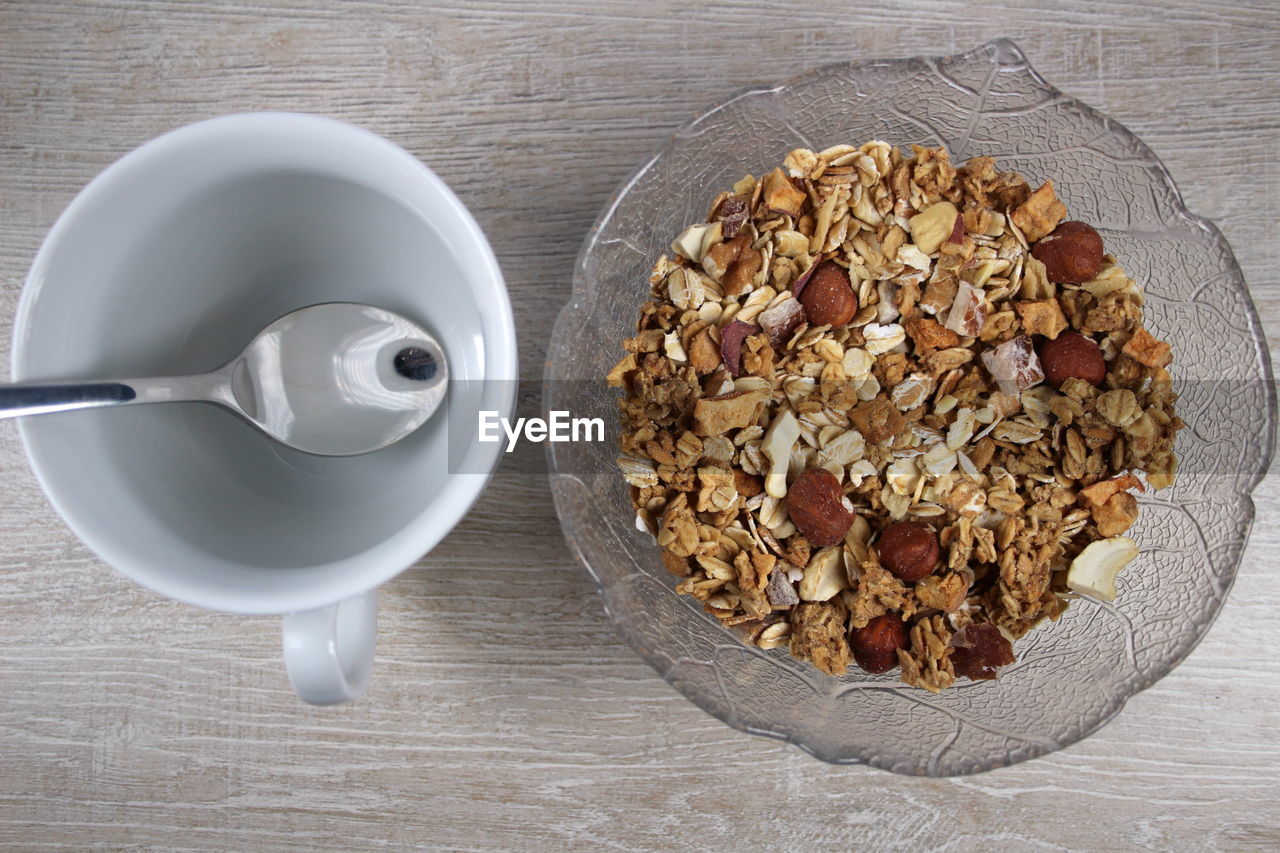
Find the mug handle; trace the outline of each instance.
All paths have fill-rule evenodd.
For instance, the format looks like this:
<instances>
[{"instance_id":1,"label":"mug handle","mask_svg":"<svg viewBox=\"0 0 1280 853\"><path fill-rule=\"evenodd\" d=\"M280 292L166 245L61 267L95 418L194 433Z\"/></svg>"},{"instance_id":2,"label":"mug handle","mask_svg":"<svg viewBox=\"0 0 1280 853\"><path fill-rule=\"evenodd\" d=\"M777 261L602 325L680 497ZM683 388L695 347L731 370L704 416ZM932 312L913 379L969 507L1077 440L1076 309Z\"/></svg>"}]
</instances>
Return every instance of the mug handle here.
<instances>
[{"instance_id":1,"label":"mug handle","mask_svg":"<svg viewBox=\"0 0 1280 853\"><path fill-rule=\"evenodd\" d=\"M376 635L377 590L370 590L356 596L321 608L285 614L283 622L283 648L288 677L299 698L306 702L319 705L334 704L355 699L365 691L372 668Z\"/></svg>"}]
</instances>

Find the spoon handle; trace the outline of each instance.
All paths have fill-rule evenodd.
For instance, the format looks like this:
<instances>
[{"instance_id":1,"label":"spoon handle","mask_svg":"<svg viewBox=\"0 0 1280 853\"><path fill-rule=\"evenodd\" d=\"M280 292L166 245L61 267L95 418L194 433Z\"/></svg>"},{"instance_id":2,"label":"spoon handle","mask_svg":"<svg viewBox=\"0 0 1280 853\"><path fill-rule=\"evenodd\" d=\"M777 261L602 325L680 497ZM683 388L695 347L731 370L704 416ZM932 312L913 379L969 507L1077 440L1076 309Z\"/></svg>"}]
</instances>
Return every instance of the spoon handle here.
<instances>
[{"instance_id":1,"label":"spoon handle","mask_svg":"<svg viewBox=\"0 0 1280 853\"><path fill-rule=\"evenodd\" d=\"M237 412L241 411L231 392L230 384L231 368L227 368L209 373L180 376L55 383L20 383L0 386L0 419L82 409L153 403L202 401L220 404Z\"/></svg>"},{"instance_id":2,"label":"spoon handle","mask_svg":"<svg viewBox=\"0 0 1280 853\"><path fill-rule=\"evenodd\" d=\"M0 419L80 409L115 406L134 402L138 396L136 391L131 385L121 382L88 382L88 383L0 385Z\"/></svg>"}]
</instances>

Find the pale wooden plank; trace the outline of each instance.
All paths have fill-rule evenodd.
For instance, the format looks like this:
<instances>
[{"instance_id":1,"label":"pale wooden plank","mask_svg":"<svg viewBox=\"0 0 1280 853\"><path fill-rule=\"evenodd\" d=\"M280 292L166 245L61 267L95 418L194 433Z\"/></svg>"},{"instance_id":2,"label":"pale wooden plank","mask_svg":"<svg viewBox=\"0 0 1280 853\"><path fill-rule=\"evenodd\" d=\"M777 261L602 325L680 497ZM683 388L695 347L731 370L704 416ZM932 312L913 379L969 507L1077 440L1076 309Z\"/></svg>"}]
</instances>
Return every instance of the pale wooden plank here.
<instances>
[{"instance_id":1,"label":"pale wooden plank","mask_svg":"<svg viewBox=\"0 0 1280 853\"><path fill-rule=\"evenodd\" d=\"M921 780L817 763L793 748L735 733L687 703L633 656L605 622L598 600L558 537L545 485L524 477L500 477L458 531L384 592L378 678L366 700L346 708L310 709L291 698L278 661L278 621L201 612L139 590L100 564L63 528L28 471L11 424L0 424L0 687L0 842L13 846L324 849L438 846L454 849L640 850L679 847L1040 849L1263 849L1279 847L1280 683L1272 603L1280 599L1277 481L1268 477L1256 495L1260 518L1233 593L1208 638L1174 674L1137 698L1099 734L1048 758L964 780ZM610 191L681 122L741 86L783 79L822 61L964 50L998 33L1017 38L1042 74L1140 132L1169 166L1193 210L1216 221L1236 247L1269 334L1280 328L1276 225L1280 210L1280 57L1274 47L1280 22L1270 2L1143 2L983 5L959 1L834 4L553 2L387 2L127 3L12 2L0 10L0 319L11 320L22 278L44 232L82 184L119 155L157 133L198 118L242 109L306 109L354 121L392 138L438 169L491 234L509 279L527 375L536 377L581 237ZM522 537L520 562L505 555L513 534Z\"/></svg>"}]
</instances>

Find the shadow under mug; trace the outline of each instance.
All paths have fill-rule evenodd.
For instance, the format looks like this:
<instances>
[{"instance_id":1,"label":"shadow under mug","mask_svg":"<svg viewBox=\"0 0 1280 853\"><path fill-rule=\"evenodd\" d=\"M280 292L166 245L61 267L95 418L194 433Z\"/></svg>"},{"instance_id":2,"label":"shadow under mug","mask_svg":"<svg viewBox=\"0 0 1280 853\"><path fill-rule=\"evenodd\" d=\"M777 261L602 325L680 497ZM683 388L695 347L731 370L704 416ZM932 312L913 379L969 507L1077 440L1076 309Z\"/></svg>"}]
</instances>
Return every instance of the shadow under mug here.
<instances>
[{"instance_id":1,"label":"shadow under mug","mask_svg":"<svg viewBox=\"0 0 1280 853\"><path fill-rule=\"evenodd\" d=\"M447 432L458 411L492 410L511 415L515 381L517 367L514 325L501 271L483 233L455 195L422 163L389 141L351 125L313 115L251 113L220 117L177 129L136 149L102 172L70 203L40 248L21 294L14 327L12 379L24 381L199 373L224 364L269 322L295 308L326 301L360 301L402 314L432 331L450 359L451 383L443 412L398 444L360 457L316 457L281 446L230 414L207 404L185 403L84 411L23 419L18 425L32 468L56 510L92 551L123 574L163 595L231 613L285 613L284 652L290 678L301 699L318 703L342 702L362 693L371 670L376 630L376 587L416 562L453 528L480 495L499 457L499 445Z\"/></svg>"}]
</instances>

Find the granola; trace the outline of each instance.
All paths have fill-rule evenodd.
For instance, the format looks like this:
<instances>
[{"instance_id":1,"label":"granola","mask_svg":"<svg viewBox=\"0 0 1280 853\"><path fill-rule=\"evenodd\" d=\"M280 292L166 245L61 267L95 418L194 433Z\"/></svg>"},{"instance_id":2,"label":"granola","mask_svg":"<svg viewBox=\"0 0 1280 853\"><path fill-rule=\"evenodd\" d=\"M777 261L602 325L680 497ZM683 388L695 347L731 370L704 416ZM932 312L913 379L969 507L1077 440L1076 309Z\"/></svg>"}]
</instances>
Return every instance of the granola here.
<instances>
[{"instance_id":1,"label":"granola","mask_svg":"<svg viewBox=\"0 0 1280 853\"><path fill-rule=\"evenodd\" d=\"M760 649L781 648L837 677L854 661L876 673L898 665L903 682L936 693L960 677L989 678L1014 659L1011 642L1062 614L1075 594L1114 597L1114 576L1137 551L1126 533L1139 517L1133 490L1168 487L1176 473L1172 350L1143 327L1143 290L1103 248L1098 232L1068 216L1050 181L1037 188L983 156L956 168L945 150L913 146L910 154L877 141L816 152L798 148L761 179L749 175L713 200L706 220L684 229L654 266L636 331L606 381L621 389L621 460L640 527L653 533L678 589Z\"/></svg>"}]
</instances>

